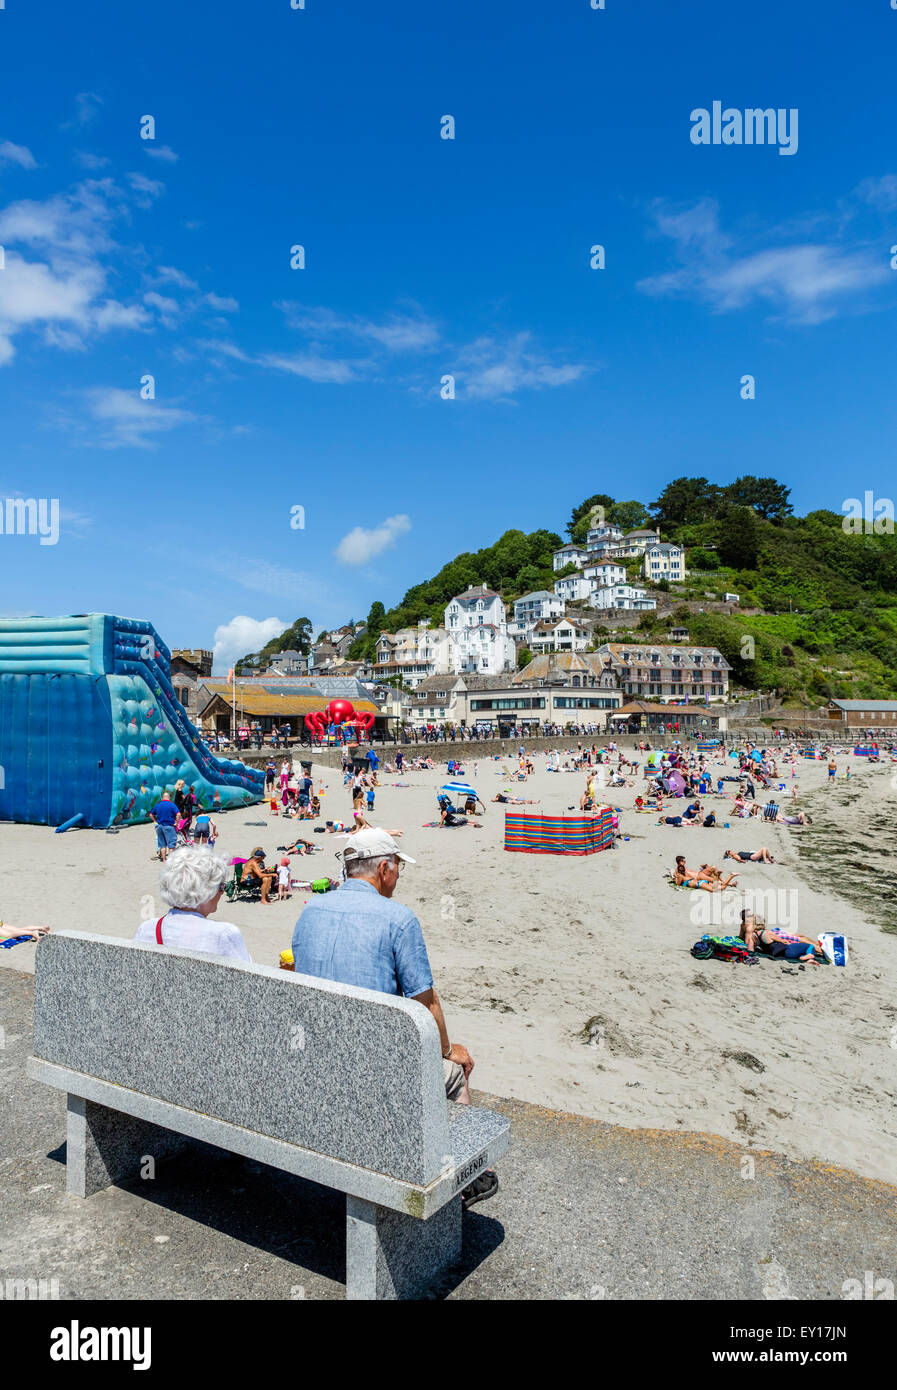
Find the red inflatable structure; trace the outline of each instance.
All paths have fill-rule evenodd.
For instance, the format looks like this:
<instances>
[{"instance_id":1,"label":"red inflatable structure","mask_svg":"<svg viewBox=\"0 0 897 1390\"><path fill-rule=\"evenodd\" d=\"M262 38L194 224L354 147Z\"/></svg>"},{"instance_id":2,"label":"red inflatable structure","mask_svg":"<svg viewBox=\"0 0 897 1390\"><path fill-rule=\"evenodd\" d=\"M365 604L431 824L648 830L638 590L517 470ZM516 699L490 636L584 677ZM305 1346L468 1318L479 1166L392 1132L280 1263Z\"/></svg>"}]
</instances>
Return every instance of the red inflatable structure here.
<instances>
[{"instance_id":1,"label":"red inflatable structure","mask_svg":"<svg viewBox=\"0 0 897 1390\"><path fill-rule=\"evenodd\" d=\"M322 742L329 733L337 734L347 726L355 727L357 733L369 735L374 723L374 715L370 712L357 713L349 699L333 699L323 710L312 712L305 716L305 724L310 733Z\"/></svg>"}]
</instances>

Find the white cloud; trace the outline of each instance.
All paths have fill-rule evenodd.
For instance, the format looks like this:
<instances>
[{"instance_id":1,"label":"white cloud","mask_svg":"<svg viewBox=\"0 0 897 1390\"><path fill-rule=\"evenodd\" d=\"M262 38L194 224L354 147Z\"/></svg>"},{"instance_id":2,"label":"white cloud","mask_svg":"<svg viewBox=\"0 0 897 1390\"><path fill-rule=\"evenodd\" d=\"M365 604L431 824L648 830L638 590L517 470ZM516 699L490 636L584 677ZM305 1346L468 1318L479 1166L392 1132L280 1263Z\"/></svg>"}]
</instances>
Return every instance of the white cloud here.
<instances>
[{"instance_id":1,"label":"white cloud","mask_svg":"<svg viewBox=\"0 0 897 1390\"><path fill-rule=\"evenodd\" d=\"M197 341L197 346L207 351L210 355L228 357L245 362L251 362L252 359L233 343L223 340L207 339Z\"/></svg>"},{"instance_id":2,"label":"white cloud","mask_svg":"<svg viewBox=\"0 0 897 1390\"><path fill-rule=\"evenodd\" d=\"M0 166L7 164L15 164L27 170L36 168L37 164L30 150L26 147L17 145L9 141L1 141L0 146Z\"/></svg>"},{"instance_id":3,"label":"white cloud","mask_svg":"<svg viewBox=\"0 0 897 1390\"><path fill-rule=\"evenodd\" d=\"M75 115L72 120L62 123L60 129L81 129L91 124L98 113L99 107L103 104L101 96L91 92L83 92L76 95L75 101L76 107Z\"/></svg>"},{"instance_id":4,"label":"white cloud","mask_svg":"<svg viewBox=\"0 0 897 1390\"><path fill-rule=\"evenodd\" d=\"M855 193L863 201L883 212L890 212L897 208L897 175L884 175L879 178L866 178L857 186Z\"/></svg>"},{"instance_id":5,"label":"white cloud","mask_svg":"<svg viewBox=\"0 0 897 1390\"><path fill-rule=\"evenodd\" d=\"M76 161L84 168L91 171L97 171L107 166L110 162L108 158L91 153L87 151L76 151L74 156Z\"/></svg>"},{"instance_id":6,"label":"white cloud","mask_svg":"<svg viewBox=\"0 0 897 1390\"><path fill-rule=\"evenodd\" d=\"M230 297L221 297L211 291L204 296L204 301L212 308L220 312L237 312L239 309L239 302Z\"/></svg>"},{"instance_id":7,"label":"white cloud","mask_svg":"<svg viewBox=\"0 0 897 1390\"><path fill-rule=\"evenodd\" d=\"M421 351L435 348L439 341L439 332L435 324L423 314L391 314L380 322L356 316L341 316L325 307L306 307L290 301L283 301L276 306L284 312L289 326L305 334L312 340L338 336L351 336L374 342L391 352Z\"/></svg>"},{"instance_id":8,"label":"white cloud","mask_svg":"<svg viewBox=\"0 0 897 1390\"><path fill-rule=\"evenodd\" d=\"M158 312L160 320L164 327L169 328L176 325L180 311L180 306L177 301L169 297L161 295L154 291L150 291L144 294L144 303Z\"/></svg>"},{"instance_id":9,"label":"white cloud","mask_svg":"<svg viewBox=\"0 0 897 1390\"><path fill-rule=\"evenodd\" d=\"M508 399L521 390L536 390L566 385L581 378L590 369L584 364L570 363L555 365L532 345L532 334L520 331L503 343L486 335L474 341L459 353L456 373L464 395L474 399Z\"/></svg>"},{"instance_id":10,"label":"white cloud","mask_svg":"<svg viewBox=\"0 0 897 1390\"><path fill-rule=\"evenodd\" d=\"M224 674L240 657L259 650L270 640L280 635L290 625L275 617L259 620L240 614L226 623L218 626L214 634L213 667L219 674Z\"/></svg>"},{"instance_id":11,"label":"white cloud","mask_svg":"<svg viewBox=\"0 0 897 1390\"><path fill-rule=\"evenodd\" d=\"M118 301L110 299L98 305L92 313L92 323L101 332L113 329L142 329L149 326L150 320L144 309L139 305L123 305Z\"/></svg>"},{"instance_id":12,"label":"white cloud","mask_svg":"<svg viewBox=\"0 0 897 1390\"><path fill-rule=\"evenodd\" d=\"M334 553L342 563L352 566L360 566L394 545L399 536L411 530L411 519L402 513L388 518L376 528L355 527L341 540Z\"/></svg>"},{"instance_id":13,"label":"white cloud","mask_svg":"<svg viewBox=\"0 0 897 1390\"><path fill-rule=\"evenodd\" d=\"M198 290L197 283L177 268L165 266L159 266L154 277L159 281L170 282L184 289Z\"/></svg>"},{"instance_id":14,"label":"white cloud","mask_svg":"<svg viewBox=\"0 0 897 1390\"><path fill-rule=\"evenodd\" d=\"M168 145L155 146L153 141L146 141L144 144L144 150L150 157L172 163L178 161L179 157Z\"/></svg>"},{"instance_id":15,"label":"white cloud","mask_svg":"<svg viewBox=\"0 0 897 1390\"><path fill-rule=\"evenodd\" d=\"M140 208L147 209L151 207L154 199L160 196L165 191L165 185L160 181L151 179L140 173L131 172L126 175L130 186L135 194L135 200Z\"/></svg>"},{"instance_id":16,"label":"white cloud","mask_svg":"<svg viewBox=\"0 0 897 1390\"><path fill-rule=\"evenodd\" d=\"M15 334L30 326L41 328L47 345L68 350L83 349L92 334L117 330L147 331L157 324L168 330L178 326L183 316L203 309L238 310L237 301L211 293L203 295L195 281L172 265L144 272L143 303L127 304L106 295L113 255L117 266L124 250L110 235L116 220L128 218L134 205L148 209L165 185L134 171L126 175L127 191L110 178L86 179L71 190L41 201L24 199L12 203L0 212L0 244L6 248L6 268L0 278L0 367L13 359ZM161 291L169 283L187 292L183 297ZM26 259L26 252L38 253L32 260Z\"/></svg>"},{"instance_id":17,"label":"white cloud","mask_svg":"<svg viewBox=\"0 0 897 1390\"><path fill-rule=\"evenodd\" d=\"M690 208L672 212L659 203L653 211L657 231L673 240L679 268L638 282L637 289L652 296L683 295L708 304L716 313L731 312L758 302L767 304L777 310L777 316L794 323L817 324L859 306L862 293L889 278L877 249L862 247L852 250L817 242L738 252L733 238L723 233L719 224L719 207L713 200L704 199ZM756 244L756 235L751 236L751 247Z\"/></svg>"},{"instance_id":18,"label":"white cloud","mask_svg":"<svg viewBox=\"0 0 897 1390\"><path fill-rule=\"evenodd\" d=\"M288 355L271 353L256 359L260 365L288 372L317 383L341 384L357 379L357 364L349 361L337 359L329 359L313 353Z\"/></svg>"},{"instance_id":19,"label":"white cloud","mask_svg":"<svg viewBox=\"0 0 897 1390\"><path fill-rule=\"evenodd\" d=\"M119 388L94 388L87 393L89 414L103 427L98 441L99 447L110 448L126 447L155 448L155 437L185 424L195 422L200 418L190 412L152 400L143 400L137 389L127 390Z\"/></svg>"}]
</instances>

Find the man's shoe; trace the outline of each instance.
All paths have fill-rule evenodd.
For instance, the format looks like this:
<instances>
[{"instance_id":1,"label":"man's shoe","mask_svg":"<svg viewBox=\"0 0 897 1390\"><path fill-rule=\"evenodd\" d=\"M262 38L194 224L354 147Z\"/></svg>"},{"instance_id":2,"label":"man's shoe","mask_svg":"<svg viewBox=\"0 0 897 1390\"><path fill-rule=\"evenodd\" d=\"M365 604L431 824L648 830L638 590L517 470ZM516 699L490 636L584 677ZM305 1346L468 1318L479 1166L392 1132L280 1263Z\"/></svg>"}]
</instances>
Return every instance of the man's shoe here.
<instances>
[{"instance_id":1,"label":"man's shoe","mask_svg":"<svg viewBox=\"0 0 897 1390\"><path fill-rule=\"evenodd\" d=\"M463 1190L461 1194L462 1202L462 1209L466 1211L479 1201L485 1200L495 1195L499 1188L498 1178L494 1171L488 1170L477 1178L473 1183Z\"/></svg>"}]
</instances>

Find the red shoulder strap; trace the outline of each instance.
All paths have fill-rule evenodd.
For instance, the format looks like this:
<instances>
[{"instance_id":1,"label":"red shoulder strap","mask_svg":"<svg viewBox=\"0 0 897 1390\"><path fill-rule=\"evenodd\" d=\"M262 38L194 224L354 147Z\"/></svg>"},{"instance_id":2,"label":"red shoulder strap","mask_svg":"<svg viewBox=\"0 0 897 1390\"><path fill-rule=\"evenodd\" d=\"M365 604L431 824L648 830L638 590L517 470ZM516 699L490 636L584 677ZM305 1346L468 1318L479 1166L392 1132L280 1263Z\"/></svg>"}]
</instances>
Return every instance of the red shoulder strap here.
<instances>
[{"instance_id":1,"label":"red shoulder strap","mask_svg":"<svg viewBox=\"0 0 897 1390\"><path fill-rule=\"evenodd\" d=\"M157 944L164 945L162 936L161 925L165 917L160 917L157 922L155 931Z\"/></svg>"}]
</instances>

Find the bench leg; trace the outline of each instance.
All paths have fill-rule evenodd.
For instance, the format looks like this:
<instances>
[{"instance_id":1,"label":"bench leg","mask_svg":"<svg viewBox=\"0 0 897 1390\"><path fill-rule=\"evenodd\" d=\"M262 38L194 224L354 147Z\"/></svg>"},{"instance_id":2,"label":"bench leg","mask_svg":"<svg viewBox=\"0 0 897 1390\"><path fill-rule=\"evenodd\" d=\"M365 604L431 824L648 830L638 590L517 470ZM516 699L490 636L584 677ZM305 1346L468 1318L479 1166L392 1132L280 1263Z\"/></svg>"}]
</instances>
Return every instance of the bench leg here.
<instances>
[{"instance_id":1,"label":"bench leg","mask_svg":"<svg viewBox=\"0 0 897 1390\"><path fill-rule=\"evenodd\" d=\"M461 1251L461 1202L459 1196L425 1221L405 1215L352 1196L347 1196L347 1238L346 1242L347 1300L412 1299L421 1295L442 1271L458 1261Z\"/></svg>"},{"instance_id":2,"label":"bench leg","mask_svg":"<svg viewBox=\"0 0 897 1390\"><path fill-rule=\"evenodd\" d=\"M190 1143L185 1137L155 1125L69 1093L67 1104L67 1139L66 1160L67 1192L72 1195L87 1197L116 1183L142 1176L155 1177L155 1165L162 1157L170 1155Z\"/></svg>"}]
</instances>

